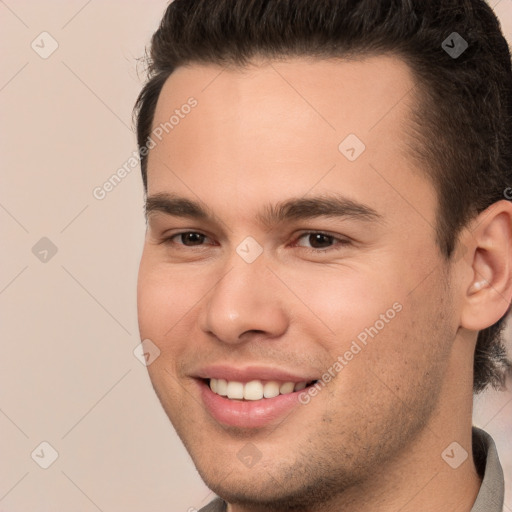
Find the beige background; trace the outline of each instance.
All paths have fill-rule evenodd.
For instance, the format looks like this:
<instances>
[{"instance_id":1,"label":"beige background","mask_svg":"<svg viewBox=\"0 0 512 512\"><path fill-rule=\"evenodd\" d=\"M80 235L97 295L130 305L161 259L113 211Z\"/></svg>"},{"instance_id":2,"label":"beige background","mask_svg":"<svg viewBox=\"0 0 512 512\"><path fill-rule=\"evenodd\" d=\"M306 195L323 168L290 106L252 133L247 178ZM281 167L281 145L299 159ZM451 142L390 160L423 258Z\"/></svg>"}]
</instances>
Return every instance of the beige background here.
<instances>
[{"instance_id":1,"label":"beige background","mask_svg":"<svg viewBox=\"0 0 512 512\"><path fill-rule=\"evenodd\" d=\"M138 166L101 201L92 193L131 157L136 145L131 122L131 109L141 86L136 65L167 4L163 0L59 1L0 0L0 32L2 36L0 83L2 186L0 190L0 215L2 246L0 269L0 295L2 354L0 371L0 512L72 510L78 512L192 511L211 499L154 395L145 368L132 353L139 342L136 315L136 275L144 233L142 185ZM512 393L491 394L478 398L475 422L496 437L508 476L512 482ZM512 41L512 0L494 1L508 39ZM52 450L39 444L46 440L59 454L48 470L37 465L49 462ZM506 504L512 511L512 493L509 487ZM59 47L48 58L43 57L55 44Z\"/></svg>"}]
</instances>

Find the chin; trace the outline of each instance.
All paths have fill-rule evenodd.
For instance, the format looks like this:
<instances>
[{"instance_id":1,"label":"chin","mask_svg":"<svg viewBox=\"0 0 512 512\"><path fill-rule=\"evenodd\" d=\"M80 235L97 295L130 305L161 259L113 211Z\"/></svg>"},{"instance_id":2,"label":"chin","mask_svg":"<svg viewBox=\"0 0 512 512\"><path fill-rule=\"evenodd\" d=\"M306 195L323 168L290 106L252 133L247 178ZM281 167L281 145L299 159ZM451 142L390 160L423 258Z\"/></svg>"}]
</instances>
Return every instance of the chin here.
<instances>
[{"instance_id":1,"label":"chin","mask_svg":"<svg viewBox=\"0 0 512 512\"><path fill-rule=\"evenodd\" d=\"M236 449L223 445L217 445L219 452L215 448L206 452L200 449L201 444L195 445L197 451L187 448L201 477L208 488L229 503L257 511L271 512L276 511L295 511L306 512L317 509L339 498L340 494L358 482L357 468L343 467L329 468L316 457L294 457L285 462L284 455L275 450L271 459L264 458L252 467L245 467L236 457L239 447L246 444L238 442Z\"/></svg>"},{"instance_id":2,"label":"chin","mask_svg":"<svg viewBox=\"0 0 512 512\"><path fill-rule=\"evenodd\" d=\"M331 482L324 480L320 482L316 479L308 483L304 482L295 482L286 478L275 478L263 469L253 474L249 471L246 479L240 479L239 475L230 474L223 480L209 479L208 475L200 473L207 486L214 492L228 503L266 512L281 511L294 511L307 512L329 504L341 491L340 482Z\"/></svg>"}]
</instances>

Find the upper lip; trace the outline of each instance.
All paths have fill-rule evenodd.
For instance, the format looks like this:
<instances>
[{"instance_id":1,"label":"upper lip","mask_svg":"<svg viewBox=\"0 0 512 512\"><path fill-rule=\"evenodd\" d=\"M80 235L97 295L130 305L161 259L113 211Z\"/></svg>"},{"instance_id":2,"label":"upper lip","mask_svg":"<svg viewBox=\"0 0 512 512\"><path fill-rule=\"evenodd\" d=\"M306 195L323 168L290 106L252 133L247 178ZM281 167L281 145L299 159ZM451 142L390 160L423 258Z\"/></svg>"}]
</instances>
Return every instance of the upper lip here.
<instances>
[{"instance_id":1,"label":"upper lip","mask_svg":"<svg viewBox=\"0 0 512 512\"><path fill-rule=\"evenodd\" d=\"M271 381L292 382L296 383L303 382L310 382L319 378L307 373L301 374L294 373L278 368L274 368L266 366L256 366L236 367L223 364L219 364L202 367L193 375L197 378L206 379L214 378L217 379L224 379L228 381L248 382L252 380L262 380Z\"/></svg>"}]
</instances>

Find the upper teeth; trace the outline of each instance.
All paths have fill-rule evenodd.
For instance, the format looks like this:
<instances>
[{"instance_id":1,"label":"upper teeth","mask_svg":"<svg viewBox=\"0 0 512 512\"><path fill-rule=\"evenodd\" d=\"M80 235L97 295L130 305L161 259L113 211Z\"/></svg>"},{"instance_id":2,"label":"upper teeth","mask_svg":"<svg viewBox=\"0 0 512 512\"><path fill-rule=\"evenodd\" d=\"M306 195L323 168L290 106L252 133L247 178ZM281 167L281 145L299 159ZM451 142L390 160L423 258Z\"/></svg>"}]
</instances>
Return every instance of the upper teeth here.
<instances>
[{"instance_id":1,"label":"upper teeth","mask_svg":"<svg viewBox=\"0 0 512 512\"><path fill-rule=\"evenodd\" d=\"M287 394L304 389L307 385L307 382L301 382L297 383L291 382L286 382L268 381L264 383L260 380L255 380L245 383L234 381L228 381L224 379L216 379L212 378L210 381L210 389L215 393L221 396L226 396L231 399L259 400L263 398L272 398L282 394Z\"/></svg>"}]
</instances>

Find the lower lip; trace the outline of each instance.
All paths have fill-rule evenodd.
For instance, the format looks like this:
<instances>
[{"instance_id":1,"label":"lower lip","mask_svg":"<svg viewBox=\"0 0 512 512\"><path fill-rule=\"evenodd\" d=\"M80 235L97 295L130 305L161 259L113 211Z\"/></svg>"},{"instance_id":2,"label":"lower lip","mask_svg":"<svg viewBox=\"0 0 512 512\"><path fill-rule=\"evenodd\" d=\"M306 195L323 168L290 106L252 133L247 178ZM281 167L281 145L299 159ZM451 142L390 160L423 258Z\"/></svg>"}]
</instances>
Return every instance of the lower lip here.
<instances>
[{"instance_id":1,"label":"lower lip","mask_svg":"<svg viewBox=\"0 0 512 512\"><path fill-rule=\"evenodd\" d=\"M266 398L256 401L252 401L232 400L221 396L213 392L205 381L199 380L202 400L211 416L218 422L225 425L242 428L261 428L284 416L296 407L302 405L299 401L299 395L303 390L277 396L273 398Z\"/></svg>"}]
</instances>

